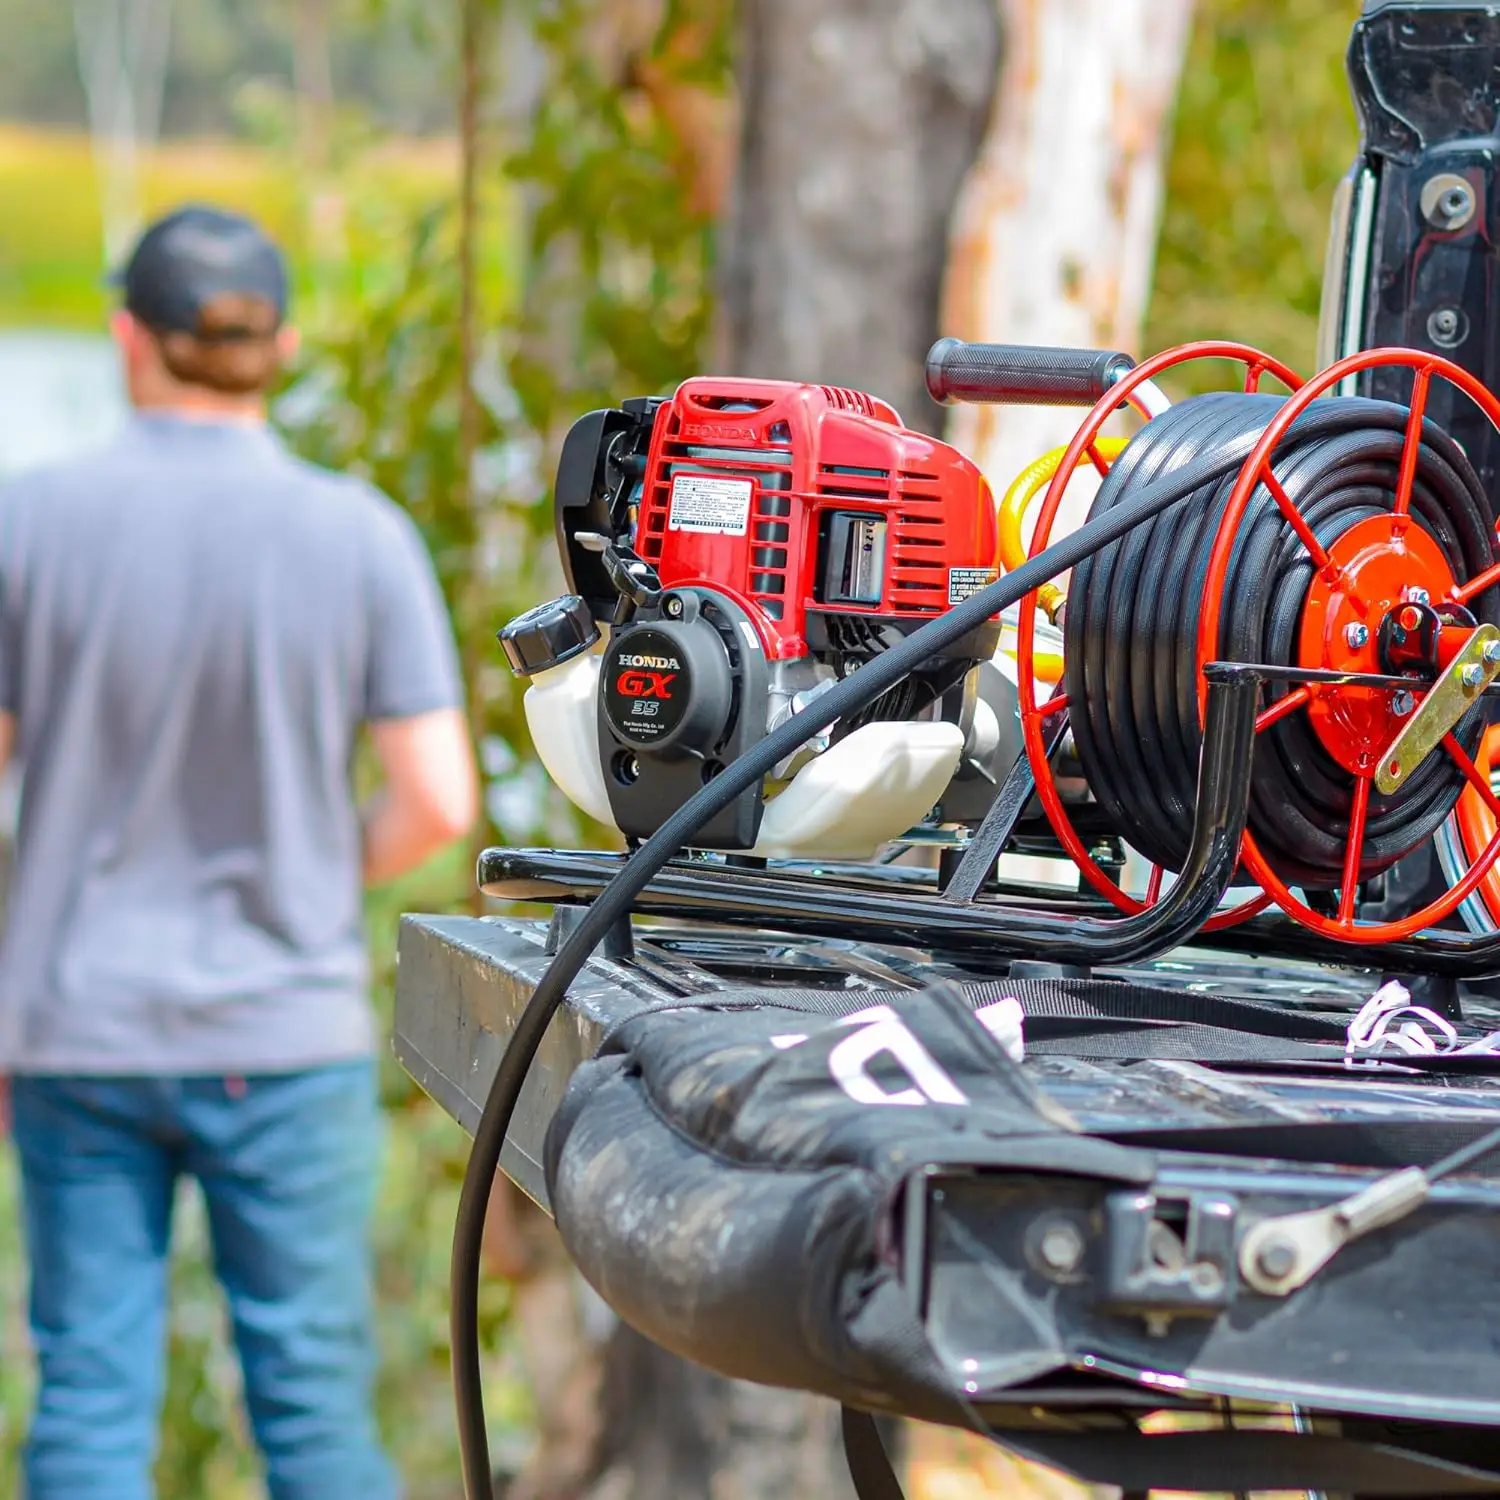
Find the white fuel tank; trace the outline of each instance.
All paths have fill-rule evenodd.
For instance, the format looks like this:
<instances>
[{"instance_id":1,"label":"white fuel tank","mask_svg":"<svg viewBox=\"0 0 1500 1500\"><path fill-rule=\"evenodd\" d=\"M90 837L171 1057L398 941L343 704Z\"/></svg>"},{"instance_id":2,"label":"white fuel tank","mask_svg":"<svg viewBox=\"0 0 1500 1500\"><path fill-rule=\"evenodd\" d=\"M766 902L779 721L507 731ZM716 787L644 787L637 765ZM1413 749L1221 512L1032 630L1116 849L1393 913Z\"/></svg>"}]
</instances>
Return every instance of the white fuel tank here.
<instances>
[{"instance_id":1,"label":"white fuel tank","mask_svg":"<svg viewBox=\"0 0 1500 1500\"><path fill-rule=\"evenodd\" d=\"M959 765L965 737L956 724L927 722L880 722L861 727L802 767L786 787L768 801L754 855L770 858L864 859L920 822L940 799ZM601 824L614 827L600 749L596 704L603 646L533 677L523 702L535 747L550 777L574 805Z\"/></svg>"}]
</instances>

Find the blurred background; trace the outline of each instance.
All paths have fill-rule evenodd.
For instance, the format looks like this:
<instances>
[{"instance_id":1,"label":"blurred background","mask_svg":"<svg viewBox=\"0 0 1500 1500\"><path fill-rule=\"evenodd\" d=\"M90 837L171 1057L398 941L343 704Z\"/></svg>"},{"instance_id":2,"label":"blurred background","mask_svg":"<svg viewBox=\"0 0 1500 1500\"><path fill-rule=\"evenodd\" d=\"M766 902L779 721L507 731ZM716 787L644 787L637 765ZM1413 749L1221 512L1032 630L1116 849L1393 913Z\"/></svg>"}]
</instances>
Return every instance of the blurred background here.
<instances>
[{"instance_id":1,"label":"blurred background","mask_svg":"<svg viewBox=\"0 0 1500 1500\"><path fill-rule=\"evenodd\" d=\"M1330 195L1356 149L1343 60L1357 0L367 0L0 0L0 476L99 440L123 417L103 279L145 215L193 198L254 212L292 251L306 350L275 406L278 427L308 457L368 475L413 512L435 556L462 644L487 787L487 841L564 843L589 837L537 768L492 634L512 613L557 591L548 485L555 446L575 415L704 370L841 381L892 399L912 424L941 430L945 417L920 394L920 355L935 334L1153 349L1194 337L1238 337L1311 369ZM466 1140L389 1065L390 1151L379 1248L385 1369L381 1412L415 1500L458 1494L445 1339L447 1250ZM185 1201L160 1487L164 1500L257 1493L195 1204ZM9 1158L0 1165L0 1493L12 1493L29 1382ZM493 1278L485 1299L501 1460L524 1456L536 1427L507 1282ZM398 912L472 907L470 850L371 900L370 927L385 1010ZM933 1439L911 1480L913 1500L1050 1488L954 1441ZM1056 440L1042 422L963 412L946 429L985 463L997 485Z\"/></svg>"}]
</instances>

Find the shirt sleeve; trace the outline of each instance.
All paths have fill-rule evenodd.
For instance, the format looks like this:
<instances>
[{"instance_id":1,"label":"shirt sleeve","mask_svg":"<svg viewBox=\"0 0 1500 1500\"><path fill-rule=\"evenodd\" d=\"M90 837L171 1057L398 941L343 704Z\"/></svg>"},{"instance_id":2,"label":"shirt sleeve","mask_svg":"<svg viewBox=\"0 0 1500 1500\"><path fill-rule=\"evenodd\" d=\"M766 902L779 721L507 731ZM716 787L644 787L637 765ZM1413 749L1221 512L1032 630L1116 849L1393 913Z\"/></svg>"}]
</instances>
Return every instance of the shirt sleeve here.
<instances>
[{"instance_id":1,"label":"shirt sleeve","mask_svg":"<svg viewBox=\"0 0 1500 1500\"><path fill-rule=\"evenodd\" d=\"M418 528L405 511L385 500L371 532L368 557L367 599L370 612L364 714L366 721L406 718L463 705L464 693L456 645L435 570Z\"/></svg>"}]
</instances>

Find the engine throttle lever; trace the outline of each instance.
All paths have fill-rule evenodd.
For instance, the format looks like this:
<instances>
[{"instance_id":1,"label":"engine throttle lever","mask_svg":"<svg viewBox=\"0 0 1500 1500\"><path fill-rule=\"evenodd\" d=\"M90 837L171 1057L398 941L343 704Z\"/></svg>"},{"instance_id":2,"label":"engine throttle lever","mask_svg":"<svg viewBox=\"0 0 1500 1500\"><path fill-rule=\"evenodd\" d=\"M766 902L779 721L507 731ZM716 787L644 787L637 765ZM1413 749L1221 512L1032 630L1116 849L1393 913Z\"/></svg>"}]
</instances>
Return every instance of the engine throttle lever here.
<instances>
[{"instance_id":1,"label":"engine throttle lever","mask_svg":"<svg viewBox=\"0 0 1500 1500\"><path fill-rule=\"evenodd\" d=\"M947 337L934 344L925 362L928 393L940 404L960 402L1092 408L1136 363L1125 353L1083 349L967 342Z\"/></svg>"}]
</instances>

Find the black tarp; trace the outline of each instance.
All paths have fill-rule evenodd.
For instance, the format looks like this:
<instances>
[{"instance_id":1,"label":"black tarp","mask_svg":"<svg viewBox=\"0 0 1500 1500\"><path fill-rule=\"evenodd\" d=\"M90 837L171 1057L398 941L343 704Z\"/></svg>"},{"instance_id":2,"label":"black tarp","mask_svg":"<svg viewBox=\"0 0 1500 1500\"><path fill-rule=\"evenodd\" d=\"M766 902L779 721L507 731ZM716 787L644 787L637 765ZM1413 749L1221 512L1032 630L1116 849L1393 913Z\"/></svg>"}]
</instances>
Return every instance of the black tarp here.
<instances>
[{"instance_id":1,"label":"black tarp","mask_svg":"<svg viewBox=\"0 0 1500 1500\"><path fill-rule=\"evenodd\" d=\"M857 997L838 1023L776 1006L774 995L745 1013L659 1012L623 1023L575 1076L548 1136L547 1184L559 1230L584 1276L626 1321L665 1347L731 1377L809 1390L863 1407L963 1425L969 1421L960 1380L931 1352L918 1317L911 1278L921 1270L902 1266L902 1197L914 1175L934 1166L1048 1174L1118 1185L1151 1182L1153 1153L1090 1138L1033 1085L972 1011L974 996L947 985L924 991Z\"/></svg>"}]
</instances>

